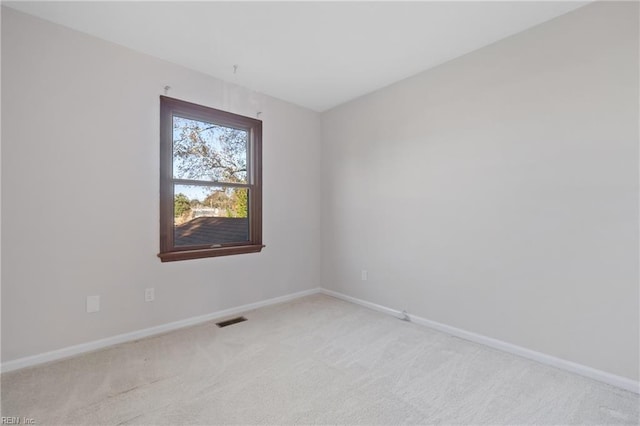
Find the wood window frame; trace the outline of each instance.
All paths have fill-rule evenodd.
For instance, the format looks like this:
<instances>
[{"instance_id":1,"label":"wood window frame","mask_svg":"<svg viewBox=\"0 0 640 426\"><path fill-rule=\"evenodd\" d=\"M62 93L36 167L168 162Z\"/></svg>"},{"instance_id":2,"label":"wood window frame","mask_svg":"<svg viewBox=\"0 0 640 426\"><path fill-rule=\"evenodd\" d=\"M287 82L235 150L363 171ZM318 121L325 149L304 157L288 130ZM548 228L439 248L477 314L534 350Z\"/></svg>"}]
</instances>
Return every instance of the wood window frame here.
<instances>
[{"instance_id":1,"label":"wood window frame","mask_svg":"<svg viewBox=\"0 0 640 426\"><path fill-rule=\"evenodd\" d=\"M185 260L259 252L265 247L262 243L262 121L256 119L160 95L160 252L158 256L162 262ZM244 130L248 132L249 137L247 149L247 183L245 187L249 188L248 206L249 242L176 247L174 243L174 184L197 184L198 181L175 179L173 175L173 115L181 117ZM207 181L207 185L235 186L225 182Z\"/></svg>"}]
</instances>

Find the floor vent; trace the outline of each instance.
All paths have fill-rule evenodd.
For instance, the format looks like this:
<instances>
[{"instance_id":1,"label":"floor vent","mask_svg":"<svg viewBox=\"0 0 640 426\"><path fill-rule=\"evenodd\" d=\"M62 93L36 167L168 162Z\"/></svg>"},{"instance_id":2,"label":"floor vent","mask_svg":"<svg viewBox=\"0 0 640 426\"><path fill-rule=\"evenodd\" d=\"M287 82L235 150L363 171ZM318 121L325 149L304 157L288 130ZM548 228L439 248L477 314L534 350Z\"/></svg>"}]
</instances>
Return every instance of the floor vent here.
<instances>
[{"instance_id":1,"label":"floor vent","mask_svg":"<svg viewBox=\"0 0 640 426\"><path fill-rule=\"evenodd\" d=\"M239 317L238 317L227 320L217 323L215 324L220 328L246 321L248 320L245 317L241 316Z\"/></svg>"}]
</instances>

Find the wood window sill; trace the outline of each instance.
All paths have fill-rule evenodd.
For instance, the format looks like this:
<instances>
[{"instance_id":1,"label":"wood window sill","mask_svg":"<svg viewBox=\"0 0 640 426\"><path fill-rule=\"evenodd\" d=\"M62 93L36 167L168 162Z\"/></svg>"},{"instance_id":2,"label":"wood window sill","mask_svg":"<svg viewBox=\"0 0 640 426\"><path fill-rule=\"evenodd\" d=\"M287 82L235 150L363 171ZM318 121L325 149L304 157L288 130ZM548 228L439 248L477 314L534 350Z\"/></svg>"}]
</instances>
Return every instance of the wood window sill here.
<instances>
[{"instance_id":1,"label":"wood window sill","mask_svg":"<svg viewBox=\"0 0 640 426\"><path fill-rule=\"evenodd\" d=\"M161 260L162 262L166 262L215 257L240 254L261 252L265 245L259 244L251 245L234 246L214 248L191 250L174 251L161 253L157 255Z\"/></svg>"}]
</instances>

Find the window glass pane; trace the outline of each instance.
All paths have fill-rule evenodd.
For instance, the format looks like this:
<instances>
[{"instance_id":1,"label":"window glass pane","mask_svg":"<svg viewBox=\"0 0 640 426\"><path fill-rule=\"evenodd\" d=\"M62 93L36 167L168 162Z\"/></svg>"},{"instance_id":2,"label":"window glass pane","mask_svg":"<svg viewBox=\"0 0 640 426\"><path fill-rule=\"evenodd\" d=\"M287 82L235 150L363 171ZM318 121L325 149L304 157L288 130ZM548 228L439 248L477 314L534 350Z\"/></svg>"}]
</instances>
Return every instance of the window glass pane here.
<instances>
[{"instance_id":1,"label":"window glass pane","mask_svg":"<svg viewBox=\"0 0 640 426\"><path fill-rule=\"evenodd\" d=\"M216 186L174 185L174 245L178 247L182 246L207 245L231 243L246 243L249 239L248 200L248 189Z\"/></svg>"},{"instance_id":2,"label":"window glass pane","mask_svg":"<svg viewBox=\"0 0 640 426\"><path fill-rule=\"evenodd\" d=\"M236 183L247 183L247 151L248 135L247 131L184 118L173 115L173 178L180 179L201 180Z\"/></svg>"}]
</instances>

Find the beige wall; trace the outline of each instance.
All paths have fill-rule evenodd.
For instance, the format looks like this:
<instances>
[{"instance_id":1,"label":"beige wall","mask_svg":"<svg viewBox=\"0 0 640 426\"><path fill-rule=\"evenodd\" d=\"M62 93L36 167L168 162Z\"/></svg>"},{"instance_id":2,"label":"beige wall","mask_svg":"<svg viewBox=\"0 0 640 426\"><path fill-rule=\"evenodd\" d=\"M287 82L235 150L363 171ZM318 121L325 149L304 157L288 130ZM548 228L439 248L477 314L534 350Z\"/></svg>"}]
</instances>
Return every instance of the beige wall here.
<instances>
[{"instance_id":1,"label":"beige wall","mask_svg":"<svg viewBox=\"0 0 640 426\"><path fill-rule=\"evenodd\" d=\"M595 3L323 114L323 286L346 294L548 354L637 380L639 337L638 242L638 3ZM360 269L368 270L368 281L360 281Z\"/></svg>"},{"instance_id":2,"label":"beige wall","mask_svg":"<svg viewBox=\"0 0 640 426\"><path fill-rule=\"evenodd\" d=\"M319 184L320 121L317 113L200 74L8 9L2 8L2 249L2 362L10 360L312 288L319 286ZM156 256L159 249L159 171L159 99L165 85L173 87L168 95L254 117L261 110L264 129L264 252L257 254L162 264ZM101 295L102 312L85 314L86 295ZM156 302L144 303L144 287L156 287Z\"/></svg>"}]
</instances>

